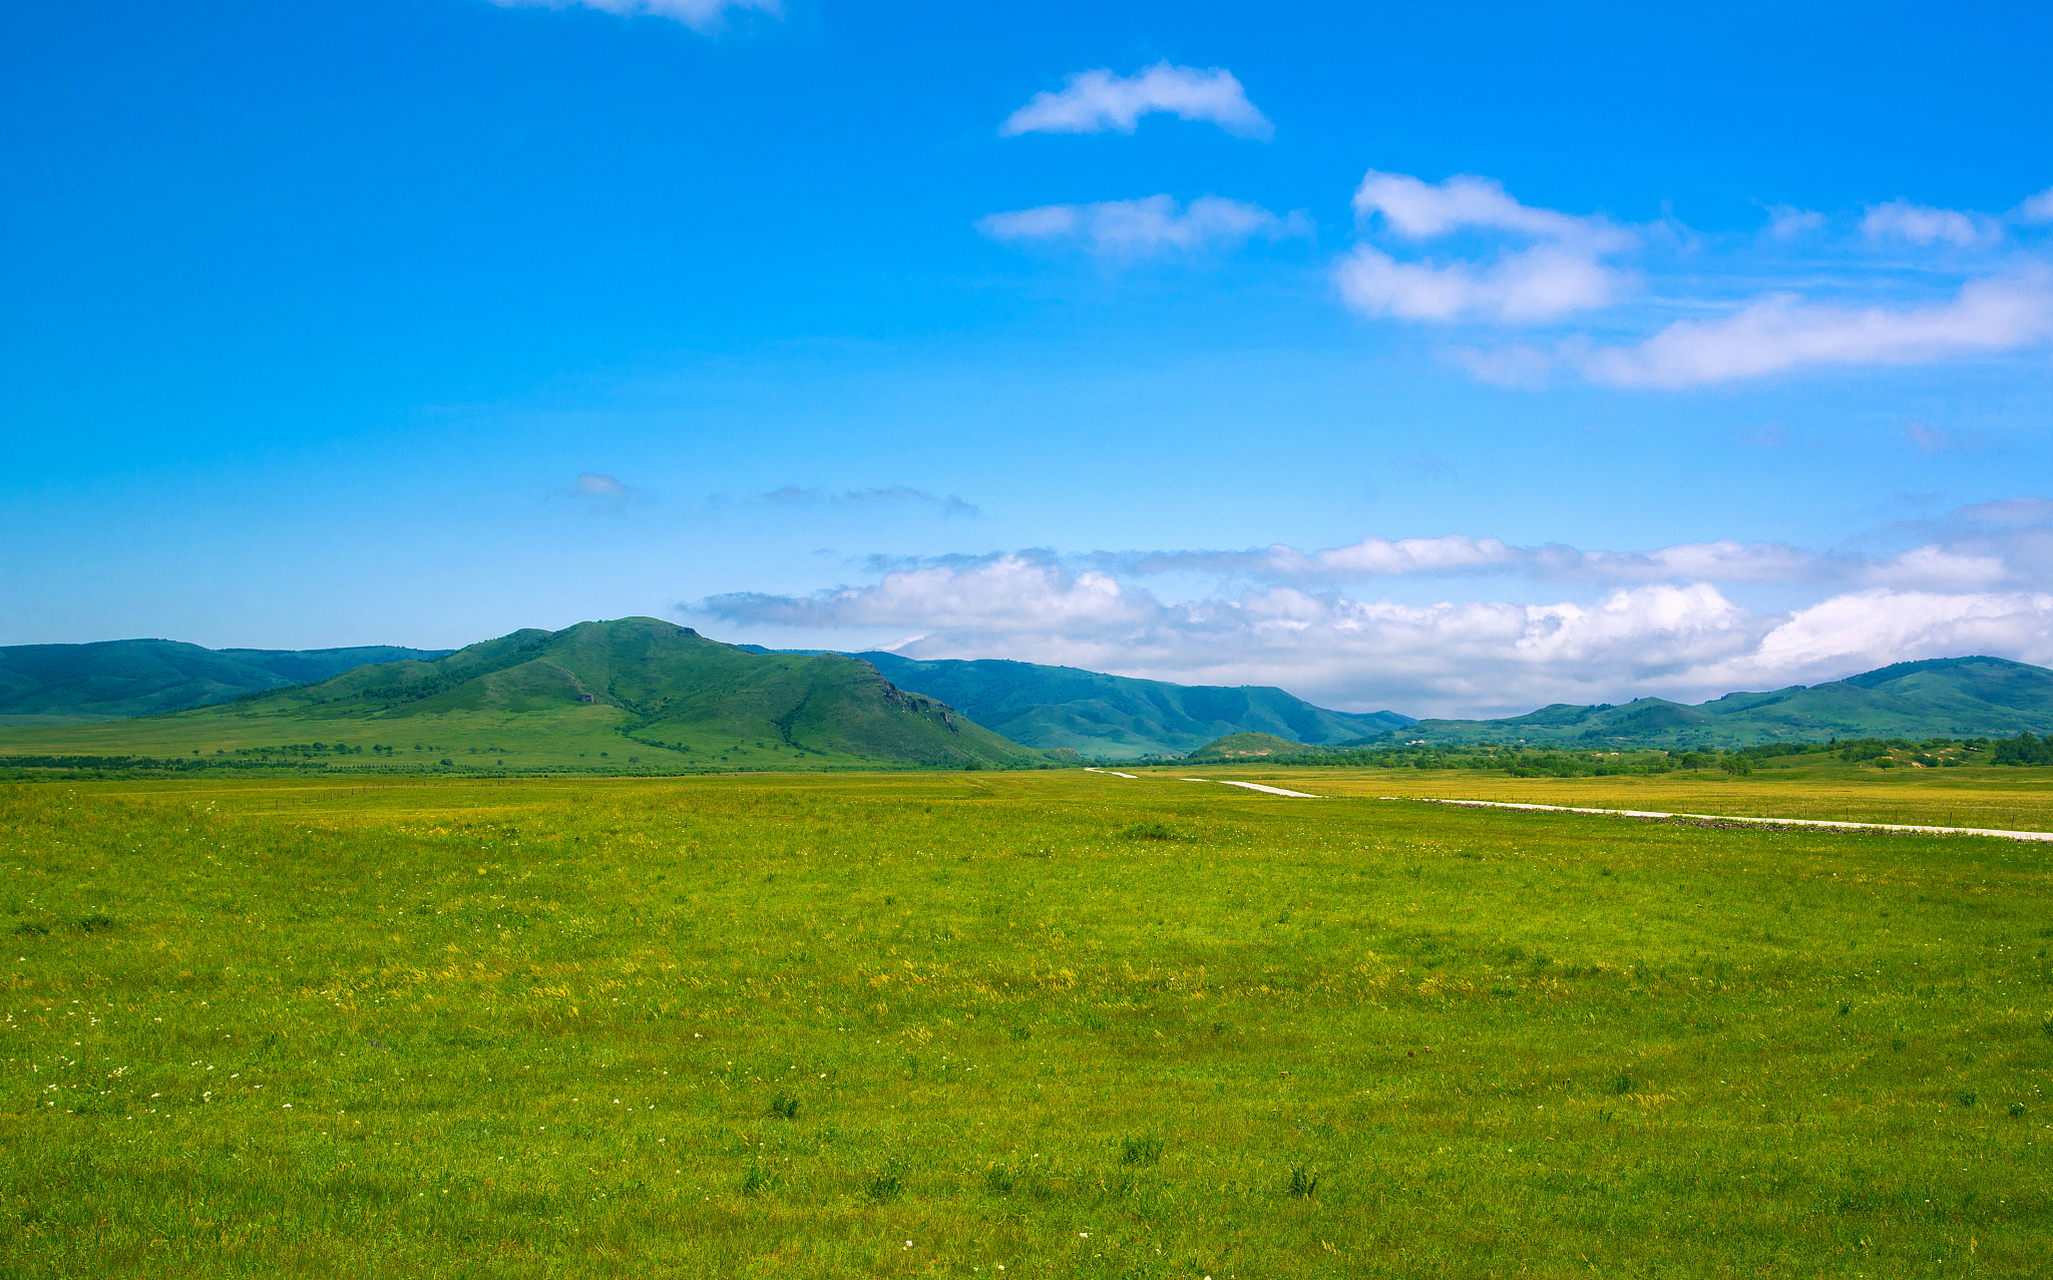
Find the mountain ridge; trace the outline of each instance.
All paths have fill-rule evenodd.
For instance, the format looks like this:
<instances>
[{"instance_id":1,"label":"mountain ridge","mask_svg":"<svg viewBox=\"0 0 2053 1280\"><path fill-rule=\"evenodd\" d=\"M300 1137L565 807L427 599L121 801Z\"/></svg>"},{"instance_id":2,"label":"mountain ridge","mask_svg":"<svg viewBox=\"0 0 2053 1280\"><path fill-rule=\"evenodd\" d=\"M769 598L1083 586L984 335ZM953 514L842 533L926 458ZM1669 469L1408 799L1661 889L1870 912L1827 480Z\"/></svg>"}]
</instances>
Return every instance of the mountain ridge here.
<instances>
[{"instance_id":1,"label":"mountain ridge","mask_svg":"<svg viewBox=\"0 0 2053 1280\"><path fill-rule=\"evenodd\" d=\"M93 642L79 645L45 644L0 647L0 723L63 723L126 718L219 703L279 688L327 679L360 665L444 656L453 651L387 646L354 646L311 650L209 649L187 642L151 638Z\"/></svg>"},{"instance_id":2,"label":"mountain ridge","mask_svg":"<svg viewBox=\"0 0 2053 1280\"><path fill-rule=\"evenodd\" d=\"M1360 746L1413 742L1452 746L1493 741L1555 746L1631 746L1687 749L1863 737L1996 737L2053 731L2053 670L1985 655L1904 661L1828 683L1756 692L1733 692L1694 706L1651 697L1624 704L1552 704L1521 716L1487 720L1420 720L1403 729L1364 739Z\"/></svg>"},{"instance_id":3,"label":"mountain ridge","mask_svg":"<svg viewBox=\"0 0 2053 1280\"><path fill-rule=\"evenodd\" d=\"M937 700L896 687L869 662L838 655L808 657L752 654L655 618L578 623L560 631L522 629L433 658L356 667L321 682L251 693L238 700L135 719L0 733L0 751L111 749L134 755L175 744L198 756L288 752L410 760L454 767L456 750L502 763L590 769L614 767L615 752L630 765L676 769L844 765L996 768L1046 764L1048 755L1010 742Z\"/></svg>"}]
</instances>

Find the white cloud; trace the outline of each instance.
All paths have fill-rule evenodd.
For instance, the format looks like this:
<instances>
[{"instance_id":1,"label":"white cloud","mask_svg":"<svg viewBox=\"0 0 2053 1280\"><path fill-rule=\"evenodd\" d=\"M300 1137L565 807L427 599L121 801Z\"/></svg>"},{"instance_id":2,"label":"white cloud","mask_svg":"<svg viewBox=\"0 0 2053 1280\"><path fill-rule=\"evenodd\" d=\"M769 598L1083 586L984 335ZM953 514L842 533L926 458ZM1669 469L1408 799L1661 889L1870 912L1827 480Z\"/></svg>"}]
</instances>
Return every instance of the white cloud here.
<instances>
[{"instance_id":1,"label":"white cloud","mask_svg":"<svg viewBox=\"0 0 2053 1280\"><path fill-rule=\"evenodd\" d=\"M1972 280L1949 302L1911 308L1853 308L1808 302L1790 293L1755 301L1730 317L1709 321L1678 321L1636 346L1599 348L1572 354L1590 381L1624 387L1681 388L1756 377L1817 365L1904 365L2013 350L2053 338L2053 274L2038 266L2015 276Z\"/></svg>"},{"instance_id":2,"label":"white cloud","mask_svg":"<svg viewBox=\"0 0 2053 1280\"><path fill-rule=\"evenodd\" d=\"M1445 353L1480 380L1512 387L1545 387L1557 369L1572 369L1592 383L1626 387L1687 388L1825 366L1916 365L2013 351L2053 338L2053 272L2028 236L2005 273L1964 280L1951 301L1870 305L1808 298L1792 291L1759 293L1744 302L1703 296L1720 269L1711 256L1721 242L1692 236L1673 220L1636 227L1522 203L1492 179L1463 174L1432 184L1414 176L1370 170L1354 192L1353 208L1366 230L1384 238L1359 244L1334 261L1332 278L1344 302L1358 313L1435 324L1547 325L1580 312L1616 306L1639 292L1642 277L1615 264L1616 256L1634 248L1663 253L1666 306L1687 316L1636 340L1598 344L1585 334L1559 334L1551 342L1455 347ZM1820 244L1881 284L1901 287L1907 268L1959 264L1951 249L1992 250L2004 239L2004 224L2053 220L2053 189L2000 216L1893 201L1867 207L1858 238ZM1392 240L1426 241L1461 233L1484 244L1452 258L1403 260L1391 251ZM1787 241L1825 227L1826 217L1815 211L1774 205L1764 239ZM1730 264L1736 278L1797 269L1772 261ZM1959 447L1946 433L1926 431L1916 442L1927 449ZM1723 245L1760 248L1764 238L1726 239Z\"/></svg>"},{"instance_id":3,"label":"white cloud","mask_svg":"<svg viewBox=\"0 0 2053 1280\"><path fill-rule=\"evenodd\" d=\"M1310 234L1310 221L1299 211L1280 217L1259 206L1213 196L1200 197L1181 210L1167 193L1140 199L1076 205L1056 205L990 215L978 222L979 231L995 239L1011 241L1075 241L1105 255L1140 257L1165 249L1192 251L1237 244L1254 237L1277 239Z\"/></svg>"},{"instance_id":4,"label":"white cloud","mask_svg":"<svg viewBox=\"0 0 2053 1280\"><path fill-rule=\"evenodd\" d=\"M1768 632L1750 652L1707 668L1699 677L1713 686L1729 682L1734 688L1771 681L1789 683L1825 680L1898 662L1928 657L1991 654L2044 664L2053 661L2053 595L2038 592L1949 594L1881 589L1840 595L1797 612Z\"/></svg>"},{"instance_id":5,"label":"white cloud","mask_svg":"<svg viewBox=\"0 0 2053 1280\"><path fill-rule=\"evenodd\" d=\"M1170 65L1165 60L1128 77L1115 76L1108 68L1072 74L1061 90L1041 92L1005 120L1000 133L1007 137L1034 132L1065 133L1096 133L1110 129L1132 134L1140 117L1157 112L1170 112L1185 120L1211 122L1235 135L1267 140L1273 133L1272 123L1251 103L1239 81L1223 68L1200 69Z\"/></svg>"},{"instance_id":6,"label":"white cloud","mask_svg":"<svg viewBox=\"0 0 2053 1280\"><path fill-rule=\"evenodd\" d=\"M1016 556L979 565L922 569L887 576L882 583L809 597L728 596L702 602L691 611L743 623L840 629L885 628L916 635L892 647L913 657L1003 657L1189 683L1278 685L1315 702L1354 709L1390 707L1416 715L1513 714L1554 702L1620 701L1649 693L1695 701L1732 691L1817 682L1908 659L1987 652L2038 662L2053 661L2053 595L2029 592L1948 593L1874 589L1845 593L1789 615L1757 615L1708 584L1656 584L1615 590L1595 602L1528 605L1485 600L1413 606L1279 586L1231 597L1169 604L1103 573L1070 571Z\"/></svg>"},{"instance_id":7,"label":"white cloud","mask_svg":"<svg viewBox=\"0 0 2053 1280\"><path fill-rule=\"evenodd\" d=\"M1870 207L1861 224L1862 232L1872 240L1899 240L1921 246L1943 243L1965 248L1992 243L2001 237L2001 229L1993 220L1981 215L1916 205L1902 199Z\"/></svg>"},{"instance_id":8,"label":"white cloud","mask_svg":"<svg viewBox=\"0 0 2053 1280\"><path fill-rule=\"evenodd\" d=\"M572 484L557 492L557 496L581 499L593 508L617 511L622 510L631 502L645 501L654 496L650 492L627 484L613 476L600 473L580 473Z\"/></svg>"},{"instance_id":9,"label":"white cloud","mask_svg":"<svg viewBox=\"0 0 2053 1280\"><path fill-rule=\"evenodd\" d=\"M676 20L702 32L718 29L730 9L756 10L781 18L782 6L779 0L490 0L499 7L585 7L620 16L653 16Z\"/></svg>"},{"instance_id":10,"label":"white cloud","mask_svg":"<svg viewBox=\"0 0 2053 1280\"><path fill-rule=\"evenodd\" d=\"M1513 324L1550 320L1573 312L1607 305L1626 293L1630 278L1587 254L1548 244L1505 255L1485 268L1464 261L1445 265L1400 262L1370 245L1357 245L1337 263L1333 275L1345 301L1358 312L1419 320L1448 322L1477 317Z\"/></svg>"},{"instance_id":11,"label":"white cloud","mask_svg":"<svg viewBox=\"0 0 2053 1280\"><path fill-rule=\"evenodd\" d=\"M1477 319L1509 324L1536 323L1613 303L1629 292L1633 277L1604 263L1602 255L1629 247L1636 237L1605 220L1522 205L1494 181L1462 174L1432 185L1415 177L1369 170L1353 197L1354 212L1364 221L1380 215L1384 229L1410 240L1430 239L1473 228L1539 241L1523 249L1502 251L1492 261L1403 262L1371 244L1358 244L1334 265L1334 279L1345 302L1358 313L1444 323ZM1472 352L1471 367L1482 368L1494 380L1524 383L1545 372L1530 359L1508 360Z\"/></svg>"},{"instance_id":12,"label":"white cloud","mask_svg":"<svg viewBox=\"0 0 2053 1280\"><path fill-rule=\"evenodd\" d=\"M1822 228L1826 220L1824 215L1820 212L1779 205L1768 208L1770 220L1767 232L1774 239L1788 241Z\"/></svg>"},{"instance_id":13,"label":"white cloud","mask_svg":"<svg viewBox=\"0 0 2053 1280\"><path fill-rule=\"evenodd\" d=\"M877 586L841 589L802 598L743 593L715 597L701 603L703 612L758 623L815 627L878 627L975 630L1123 626L1143 622L1149 611L1107 573L1078 573L1013 553L970 566L933 566L886 574Z\"/></svg>"},{"instance_id":14,"label":"white cloud","mask_svg":"<svg viewBox=\"0 0 2053 1280\"><path fill-rule=\"evenodd\" d=\"M597 499L623 499L629 495L629 488L615 477L597 473L581 473L573 485L574 491L580 496Z\"/></svg>"},{"instance_id":15,"label":"white cloud","mask_svg":"<svg viewBox=\"0 0 2053 1280\"><path fill-rule=\"evenodd\" d=\"M1373 538L1311 552L1282 545L1242 552L1097 553L1072 560L1035 550L882 568L878 582L801 596L731 595L704 600L685 610L746 625L838 633L837 643L868 646L883 637L913 636L888 646L915 657L1007 657L1195 684L1275 684L1324 705L1435 715L1510 715L1552 702L1615 702L1650 694L1695 701L1733 691L1824 681L1908 659L1984 652L2044 664L2053 656L2053 500L2021 497L1959 509L1944 526L1953 532L1894 556L1821 555L1780 543L1716 541L1629 552L1519 546L1487 537ZM1474 597L1423 604L1373 598L1349 585L1395 577L1483 578L1508 573L1530 580L1595 583L1600 594L1533 604ZM1721 584L1776 583L1808 588L1815 603L1784 613L1756 613ZM1143 582L1211 574L1215 592L1180 601L1164 599Z\"/></svg>"},{"instance_id":16,"label":"white cloud","mask_svg":"<svg viewBox=\"0 0 2053 1280\"><path fill-rule=\"evenodd\" d=\"M1434 185L1413 176L1370 170L1356 189L1352 203L1357 217L1365 219L1380 213L1391 230L1413 239L1428 239L1471 227L1513 232L1536 239L1585 242L1600 248L1621 248L1633 242L1632 234L1600 218L1580 216L1524 205L1509 195L1496 181L1472 175L1456 175Z\"/></svg>"}]
</instances>

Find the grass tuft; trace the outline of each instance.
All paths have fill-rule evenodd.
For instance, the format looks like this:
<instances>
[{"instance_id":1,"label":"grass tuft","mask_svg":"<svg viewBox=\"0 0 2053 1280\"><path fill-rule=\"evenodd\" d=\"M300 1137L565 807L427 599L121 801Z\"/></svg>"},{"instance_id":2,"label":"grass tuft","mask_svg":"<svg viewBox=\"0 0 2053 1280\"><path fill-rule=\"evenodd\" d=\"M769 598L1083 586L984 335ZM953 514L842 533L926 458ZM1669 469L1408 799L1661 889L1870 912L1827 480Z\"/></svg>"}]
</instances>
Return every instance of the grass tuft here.
<instances>
[{"instance_id":1,"label":"grass tuft","mask_svg":"<svg viewBox=\"0 0 2053 1280\"><path fill-rule=\"evenodd\" d=\"M1126 1136L1121 1141L1121 1163L1130 1166L1158 1164L1164 1147L1159 1138L1147 1135Z\"/></svg>"}]
</instances>

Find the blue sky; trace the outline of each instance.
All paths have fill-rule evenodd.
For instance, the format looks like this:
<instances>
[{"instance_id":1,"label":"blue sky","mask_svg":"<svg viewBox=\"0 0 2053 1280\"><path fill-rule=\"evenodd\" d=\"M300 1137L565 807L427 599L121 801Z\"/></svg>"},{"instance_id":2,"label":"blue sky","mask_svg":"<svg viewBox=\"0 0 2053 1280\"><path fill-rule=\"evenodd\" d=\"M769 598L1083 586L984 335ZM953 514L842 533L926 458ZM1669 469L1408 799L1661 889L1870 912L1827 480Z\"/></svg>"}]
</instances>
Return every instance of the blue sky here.
<instances>
[{"instance_id":1,"label":"blue sky","mask_svg":"<svg viewBox=\"0 0 2053 1280\"><path fill-rule=\"evenodd\" d=\"M1816 682L1900 659L1979 651L2053 663L2053 139L2052 16L2041 6L1583 6L1567 17L1528 6L887 5L363 0L345 5L70 3L0 13L0 593L0 644L164 635L211 645L459 644L517 628L647 612L733 640L1052 661L1191 682L1276 683L1329 705L1446 715Z\"/></svg>"}]
</instances>

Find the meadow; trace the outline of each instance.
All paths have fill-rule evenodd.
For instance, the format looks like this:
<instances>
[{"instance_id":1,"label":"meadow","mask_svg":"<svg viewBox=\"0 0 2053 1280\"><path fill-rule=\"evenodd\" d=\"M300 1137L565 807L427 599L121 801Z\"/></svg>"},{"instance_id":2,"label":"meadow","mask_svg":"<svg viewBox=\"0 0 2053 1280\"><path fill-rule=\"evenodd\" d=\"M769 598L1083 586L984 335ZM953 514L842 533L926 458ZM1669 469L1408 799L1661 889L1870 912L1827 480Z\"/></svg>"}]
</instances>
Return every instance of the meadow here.
<instances>
[{"instance_id":1,"label":"meadow","mask_svg":"<svg viewBox=\"0 0 2053 1280\"><path fill-rule=\"evenodd\" d=\"M192 779L0 783L0 925L9 948L0 1075L0 1276L1213 1276L1924 1276L2044 1274L2053 1207L2053 895L2045 847L1987 839L1769 830L1444 808L1375 797L1430 792L1679 809L1692 786L1728 804L1922 812L2003 803L2044 814L2027 775L1842 780L1852 797L1799 799L1831 780L1441 777L1411 770L1288 774L1332 799L1294 800L1155 774L1131 780L1074 771L616 779Z\"/></svg>"}]
</instances>

